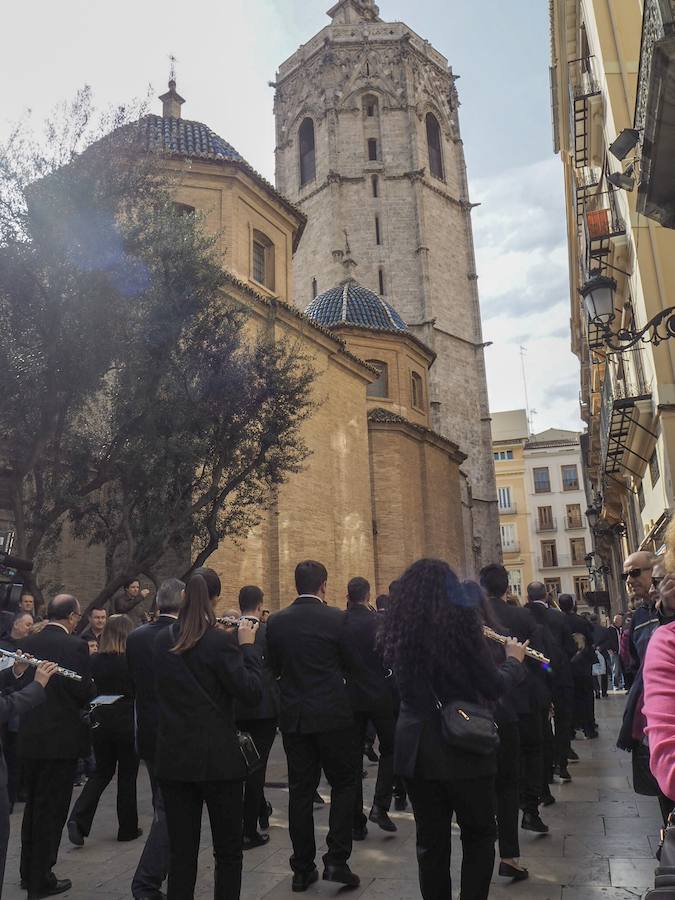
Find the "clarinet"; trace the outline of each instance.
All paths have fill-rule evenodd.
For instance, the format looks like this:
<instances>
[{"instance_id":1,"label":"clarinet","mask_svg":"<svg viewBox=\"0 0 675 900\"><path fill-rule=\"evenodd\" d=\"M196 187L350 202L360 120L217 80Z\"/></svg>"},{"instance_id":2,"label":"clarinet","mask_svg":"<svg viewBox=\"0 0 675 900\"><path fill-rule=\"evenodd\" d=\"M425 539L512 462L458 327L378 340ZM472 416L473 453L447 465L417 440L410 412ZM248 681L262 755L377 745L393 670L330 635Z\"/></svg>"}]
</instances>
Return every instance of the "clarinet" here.
<instances>
[{"instance_id":1,"label":"clarinet","mask_svg":"<svg viewBox=\"0 0 675 900\"><path fill-rule=\"evenodd\" d=\"M20 651L14 652L0 648L0 655L4 657L10 658L18 662L37 668L43 661ZM83 680L81 675L71 670L58 666L55 673L79 682Z\"/></svg>"},{"instance_id":2,"label":"clarinet","mask_svg":"<svg viewBox=\"0 0 675 900\"><path fill-rule=\"evenodd\" d=\"M259 624L259 620L251 616L242 615L242 616L238 618L233 616L217 617L216 619L216 623L224 626L227 628L238 629L239 625L242 620L247 620L257 625Z\"/></svg>"},{"instance_id":3,"label":"clarinet","mask_svg":"<svg viewBox=\"0 0 675 900\"><path fill-rule=\"evenodd\" d=\"M545 655L530 647L525 648L525 655L529 658L541 663L546 668L550 668L550 660ZM499 643L505 645L509 638L497 633L485 625L483 631L486 638Z\"/></svg>"}]
</instances>

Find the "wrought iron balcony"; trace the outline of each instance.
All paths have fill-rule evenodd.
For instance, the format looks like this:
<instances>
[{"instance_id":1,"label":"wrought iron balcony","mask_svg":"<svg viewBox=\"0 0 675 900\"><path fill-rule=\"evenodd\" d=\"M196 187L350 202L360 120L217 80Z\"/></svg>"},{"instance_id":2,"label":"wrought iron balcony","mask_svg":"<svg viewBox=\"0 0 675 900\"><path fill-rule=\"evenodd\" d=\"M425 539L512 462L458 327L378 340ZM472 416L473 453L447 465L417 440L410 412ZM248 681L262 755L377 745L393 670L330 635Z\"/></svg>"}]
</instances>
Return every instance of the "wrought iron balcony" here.
<instances>
[{"instance_id":1,"label":"wrought iron balcony","mask_svg":"<svg viewBox=\"0 0 675 900\"><path fill-rule=\"evenodd\" d=\"M641 174L637 202L638 211L670 228L675 228L675 192L673 188L673 160L675 156L675 51L675 0L644 0L643 24L634 128L641 132L642 139L640 168Z\"/></svg>"},{"instance_id":2,"label":"wrought iron balcony","mask_svg":"<svg viewBox=\"0 0 675 900\"><path fill-rule=\"evenodd\" d=\"M571 145L574 151L575 167L589 167L591 159L590 147L591 139L591 101L593 97L599 97L600 93L599 85L594 73L592 57L586 57L572 61L568 65L570 100L570 123Z\"/></svg>"},{"instance_id":3,"label":"wrought iron balcony","mask_svg":"<svg viewBox=\"0 0 675 900\"><path fill-rule=\"evenodd\" d=\"M512 541L510 542L502 542L502 550L504 554L511 553L520 553L520 542L516 541Z\"/></svg>"},{"instance_id":4,"label":"wrought iron balcony","mask_svg":"<svg viewBox=\"0 0 675 900\"><path fill-rule=\"evenodd\" d=\"M552 569L571 568L585 566L585 562L583 557L579 558L565 554L559 554L554 557L547 556L543 557L539 557L538 561L540 569L548 570Z\"/></svg>"},{"instance_id":5,"label":"wrought iron balcony","mask_svg":"<svg viewBox=\"0 0 675 900\"><path fill-rule=\"evenodd\" d=\"M637 445L644 442L639 439L645 437L657 438L650 429L653 414L651 394L644 385L635 382L628 377L616 378L612 369L608 367L602 390L602 398L600 414L600 434L601 456L605 474L616 477L626 471L640 479L649 459L637 451Z\"/></svg>"},{"instance_id":6,"label":"wrought iron balcony","mask_svg":"<svg viewBox=\"0 0 675 900\"><path fill-rule=\"evenodd\" d=\"M565 516L565 530L569 531L585 529L584 523L581 517L573 517Z\"/></svg>"},{"instance_id":7,"label":"wrought iron balcony","mask_svg":"<svg viewBox=\"0 0 675 900\"><path fill-rule=\"evenodd\" d=\"M14 542L15 534L13 530L0 531L0 552L11 553Z\"/></svg>"},{"instance_id":8,"label":"wrought iron balcony","mask_svg":"<svg viewBox=\"0 0 675 900\"><path fill-rule=\"evenodd\" d=\"M551 521L543 521L537 520L535 527L537 533L545 533L556 532L558 529L557 521L554 517Z\"/></svg>"},{"instance_id":9,"label":"wrought iron balcony","mask_svg":"<svg viewBox=\"0 0 675 900\"><path fill-rule=\"evenodd\" d=\"M517 505L514 502L507 506L498 505L498 512L500 516L514 515L517 514Z\"/></svg>"}]
</instances>

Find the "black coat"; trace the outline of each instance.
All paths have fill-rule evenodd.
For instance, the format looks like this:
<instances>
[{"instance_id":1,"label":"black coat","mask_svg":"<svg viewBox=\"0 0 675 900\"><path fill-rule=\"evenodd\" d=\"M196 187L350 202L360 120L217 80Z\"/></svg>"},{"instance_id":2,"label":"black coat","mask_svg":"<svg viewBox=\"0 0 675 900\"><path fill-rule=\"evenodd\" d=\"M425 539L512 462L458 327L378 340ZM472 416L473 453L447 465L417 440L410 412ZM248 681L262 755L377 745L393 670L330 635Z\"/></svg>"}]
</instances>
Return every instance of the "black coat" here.
<instances>
[{"instance_id":1,"label":"black coat","mask_svg":"<svg viewBox=\"0 0 675 900\"><path fill-rule=\"evenodd\" d=\"M178 629L177 624L160 632L155 643L156 690L159 709L159 722L155 761L156 777L173 781L194 782L243 779L247 772L239 746L235 722L235 698L248 705L259 704L262 695L259 653L253 645L239 648L225 633L215 628L209 629L194 647L181 654L170 652L178 637Z\"/></svg>"},{"instance_id":2,"label":"black coat","mask_svg":"<svg viewBox=\"0 0 675 900\"><path fill-rule=\"evenodd\" d=\"M550 659L553 671L553 681L554 691L568 689L573 687L573 677L571 661L577 652L577 648L567 616L558 609L551 608L539 602L533 602L528 604L527 608L538 623L544 628L544 647L546 654Z\"/></svg>"},{"instance_id":3,"label":"black coat","mask_svg":"<svg viewBox=\"0 0 675 900\"><path fill-rule=\"evenodd\" d=\"M496 703L503 694L514 689L525 677L523 666L513 659L508 659L499 667L487 665L480 692L463 690L452 684L436 685L433 689L425 679L414 678L409 681L399 679L401 705L396 726L394 754L394 770L397 775L437 781L473 778L496 774L496 754L479 755L452 748L444 741L441 732L440 715L436 706L436 697L443 703L459 699L469 702L481 702L486 706Z\"/></svg>"},{"instance_id":4,"label":"black coat","mask_svg":"<svg viewBox=\"0 0 675 900\"><path fill-rule=\"evenodd\" d=\"M46 701L46 691L41 685L33 681L20 690L19 679L16 679L11 668L0 671L0 692L0 724L5 724L15 717L19 717L31 709ZM4 756L0 748L0 789L7 787L7 771Z\"/></svg>"},{"instance_id":5,"label":"black coat","mask_svg":"<svg viewBox=\"0 0 675 900\"><path fill-rule=\"evenodd\" d=\"M279 689L276 677L272 671L268 657L267 634L267 627L266 623L261 623L255 635L255 647L260 657L262 666L261 672L262 680L262 698L257 705L247 705L238 700L235 707L237 720L246 721L268 719L277 719L279 712Z\"/></svg>"},{"instance_id":6,"label":"black coat","mask_svg":"<svg viewBox=\"0 0 675 900\"><path fill-rule=\"evenodd\" d=\"M160 615L155 622L141 626L130 633L127 639L126 652L129 674L134 687L135 697L136 743L139 756L143 759L150 762L154 761L159 717L155 684L155 666L154 657L155 641L158 635L169 626L176 622L176 618L169 615Z\"/></svg>"},{"instance_id":7,"label":"black coat","mask_svg":"<svg viewBox=\"0 0 675 900\"><path fill-rule=\"evenodd\" d=\"M93 655L91 667L98 694L107 695L123 695L114 704L97 707L94 717L96 721L105 726L107 730L122 736L132 736L134 731L134 687L129 672L125 654L99 653Z\"/></svg>"},{"instance_id":8,"label":"black coat","mask_svg":"<svg viewBox=\"0 0 675 900\"><path fill-rule=\"evenodd\" d=\"M66 633L61 626L49 623L41 632L27 637L22 643L22 649L37 658L54 662L83 676L83 681L79 682L55 674L50 680L46 688L47 702L23 715L20 722L18 747L20 756L27 759L76 759L84 754L88 741L88 728L81 720L81 712L95 694L95 688L90 676L90 657L87 644L79 638ZM33 680L35 670L31 667L23 677L28 682Z\"/></svg>"},{"instance_id":9,"label":"black coat","mask_svg":"<svg viewBox=\"0 0 675 900\"><path fill-rule=\"evenodd\" d=\"M550 686L548 677L539 663L526 659L524 666L525 677L522 682L504 694L499 703L498 717L506 721L514 721L516 717L526 716L536 707L546 705L550 699ZM488 624L500 633L514 638L522 643L528 641L532 648L544 653L544 645L542 628L527 609L510 605L498 598L488 597L486 602L490 620ZM503 661L503 656L498 659Z\"/></svg>"},{"instance_id":10,"label":"black coat","mask_svg":"<svg viewBox=\"0 0 675 900\"><path fill-rule=\"evenodd\" d=\"M347 644L345 612L326 605L317 598L300 596L288 607L272 615L268 621L267 638L270 663L279 680L281 697L280 728L282 732L319 733L348 728L354 722L345 684L346 673L359 669L360 665Z\"/></svg>"},{"instance_id":11,"label":"black coat","mask_svg":"<svg viewBox=\"0 0 675 900\"><path fill-rule=\"evenodd\" d=\"M352 710L362 712L373 710L393 710L392 694L389 675L389 670L385 669L380 655L376 648L376 636L382 620L379 614L365 606L359 605L348 609L346 613L345 640L350 652L361 661L361 668L347 674L346 683Z\"/></svg>"}]
</instances>

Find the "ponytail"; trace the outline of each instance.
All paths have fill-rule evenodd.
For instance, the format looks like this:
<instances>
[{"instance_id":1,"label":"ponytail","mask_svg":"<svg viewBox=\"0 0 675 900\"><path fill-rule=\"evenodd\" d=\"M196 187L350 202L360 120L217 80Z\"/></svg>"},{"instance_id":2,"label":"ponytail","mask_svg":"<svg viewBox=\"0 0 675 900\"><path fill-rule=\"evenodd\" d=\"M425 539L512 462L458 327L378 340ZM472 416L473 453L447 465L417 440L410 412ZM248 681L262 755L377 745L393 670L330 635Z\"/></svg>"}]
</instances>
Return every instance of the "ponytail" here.
<instances>
[{"instance_id":1,"label":"ponytail","mask_svg":"<svg viewBox=\"0 0 675 900\"><path fill-rule=\"evenodd\" d=\"M179 636L178 641L172 649L174 653L180 654L194 647L209 629L215 625L214 603L221 591L220 579L213 570L205 568L198 568L189 579L185 591L185 599L178 614Z\"/></svg>"}]
</instances>

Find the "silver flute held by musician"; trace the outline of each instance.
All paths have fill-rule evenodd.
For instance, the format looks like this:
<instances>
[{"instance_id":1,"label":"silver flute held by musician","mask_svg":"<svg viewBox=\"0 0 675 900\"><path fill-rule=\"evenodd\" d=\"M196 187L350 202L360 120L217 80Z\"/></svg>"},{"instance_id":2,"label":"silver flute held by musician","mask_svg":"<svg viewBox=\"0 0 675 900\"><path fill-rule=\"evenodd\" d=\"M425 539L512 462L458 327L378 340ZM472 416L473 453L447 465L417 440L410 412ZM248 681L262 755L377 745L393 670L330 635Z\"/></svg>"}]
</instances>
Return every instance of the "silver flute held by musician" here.
<instances>
[{"instance_id":1,"label":"silver flute held by musician","mask_svg":"<svg viewBox=\"0 0 675 900\"><path fill-rule=\"evenodd\" d=\"M22 663L37 668L43 661L26 654L19 652L13 652L0 647L0 656L10 658L17 662ZM65 677L77 681L83 681L82 676L74 671L58 666L55 673Z\"/></svg>"},{"instance_id":2,"label":"silver flute held by musician","mask_svg":"<svg viewBox=\"0 0 675 900\"><path fill-rule=\"evenodd\" d=\"M550 660L538 651L528 646L525 650L525 655L530 658L540 663L545 666L550 666ZM485 625L483 631L486 638L499 643L505 645L510 638L500 634Z\"/></svg>"}]
</instances>

